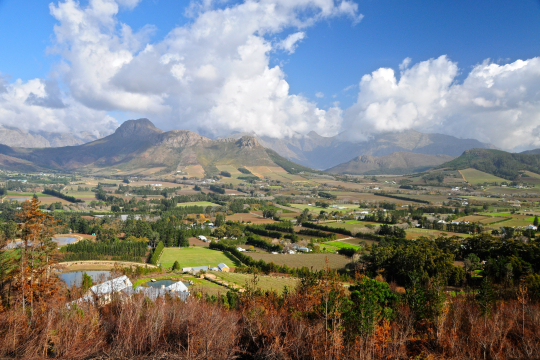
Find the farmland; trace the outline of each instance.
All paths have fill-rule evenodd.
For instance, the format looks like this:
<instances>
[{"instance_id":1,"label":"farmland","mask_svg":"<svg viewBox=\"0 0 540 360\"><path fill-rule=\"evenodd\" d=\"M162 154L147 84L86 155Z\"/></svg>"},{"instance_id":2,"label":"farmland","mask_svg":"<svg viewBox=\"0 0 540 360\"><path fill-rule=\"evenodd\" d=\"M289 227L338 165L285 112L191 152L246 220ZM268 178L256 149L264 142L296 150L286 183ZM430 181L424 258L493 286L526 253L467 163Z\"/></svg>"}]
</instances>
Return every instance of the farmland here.
<instances>
[{"instance_id":1,"label":"farmland","mask_svg":"<svg viewBox=\"0 0 540 360\"><path fill-rule=\"evenodd\" d=\"M207 266L216 266L220 263L225 263L230 266L236 266L237 264L232 259L222 252L201 247L191 247L187 248L165 248L158 262L165 268L171 267L175 261L179 261L180 267Z\"/></svg>"},{"instance_id":2,"label":"farmland","mask_svg":"<svg viewBox=\"0 0 540 360\"><path fill-rule=\"evenodd\" d=\"M220 205L210 202L204 201L200 201L198 202L192 202L182 203L178 203L177 206L182 207L195 206L208 207L208 206L212 207L216 207L220 206Z\"/></svg>"},{"instance_id":3,"label":"farmland","mask_svg":"<svg viewBox=\"0 0 540 360\"><path fill-rule=\"evenodd\" d=\"M315 253L311 254L280 254L258 253L251 253L248 255L257 260L263 260L268 263L272 262L278 265L287 265L290 267L305 267L309 268L313 267L314 270L323 270L326 266L326 259L328 259L328 266L333 269L338 269L344 267L351 260L343 255L333 254L319 254Z\"/></svg>"},{"instance_id":4,"label":"farmland","mask_svg":"<svg viewBox=\"0 0 540 360\"><path fill-rule=\"evenodd\" d=\"M461 173L468 183L473 184L492 183L496 182L499 183L507 181L507 180L495 176L475 169L470 168L468 169L458 171Z\"/></svg>"},{"instance_id":5,"label":"farmland","mask_svg":"<svg viewBox=\"0 0 540 360\"><path fill-rule=\"evenodd\" d=\"M299 280L293 277L258 275L256 278L256 282L254 282L254 276L250 274L233 273L223 272L210 272L213 274L219 279L221 279L229 283L235 284L241 287L249 286L255 286L264 290L274 290L281 293L286 285L290 289L294 289L297 285Z\"/></svg>"}]
</instances>

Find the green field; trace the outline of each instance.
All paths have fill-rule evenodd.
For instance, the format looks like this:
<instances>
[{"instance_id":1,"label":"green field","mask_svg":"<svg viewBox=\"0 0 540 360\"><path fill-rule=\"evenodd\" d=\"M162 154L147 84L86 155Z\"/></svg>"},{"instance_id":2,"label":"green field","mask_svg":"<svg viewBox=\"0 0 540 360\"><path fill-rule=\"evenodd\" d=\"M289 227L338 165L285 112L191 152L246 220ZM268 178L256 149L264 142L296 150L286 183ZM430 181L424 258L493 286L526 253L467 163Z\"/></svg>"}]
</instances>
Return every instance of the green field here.
<instances>
[{"instance_id":1,"label":"green field","mask_svg":"<svg viewBox=\"0 0 540 360\"><path fill-rule=\"evenodd\" d=\"M328 242L320 244L323 245L328 245L339 249L348 248L352 248L356 250L360 249L361 247L357 245L350 244L345 242L338 241L334 241L332 242Z\"/></svg>"},{"instance_id":2,"label":"green field","mask_svg":"<svg viewBox=\"0 0 540 360\"><path fill-rule=\"evenodd\" d=\"M182 203L178 203L177 206L183 207L192 206L196 206L209 207L207 206L215 207L219 207L220 205L210 202L204 201L200 201L198 202L192 202Z\"/></svg>"},{"instance_id":3,"label":"green field","mask_svg":"<svg viewBox=\"0 0 540 360\"><path fill-rule=\"evenodd\" d=\"M238 266L238 264L221 251L211 250L207 248L197 247L192 247L188 248L165 248L158 262L162 265L163 268L171 268L175 261L179 262L181 268L185 267L202 266L209 266L211 267L216 266L220 263L224 263L231 267L232 266Z\"/></svg>"},{"instance_id":4,"label":"green field","mask_svg":"<svg viewBox=\"0 0 540 360\"><path fill-rule=\"evenodd\" d=\"M10 197L31 197L35 194L32 192L8 192L7 196ZM51 197L52 195L45 194L38 192L39 193L34 193L39 197Z\"/></svg>"},{"instance_id":5,"label":"green field","mask_svg":"<svg viewBox=\"0 0 540 360\"><path fill-rule=\"evenodd\" d=\"M279 293L283 292L284 286L286 286L291 289L294 289L297 285L299 280L296 278L278 277L261 275L257 277L257 281L255 285L257 288L261 288L263 290L275 290ZM247 282L251 287L255 284L253 284L254 276L251 274L246 274L222 272L212 272L216 277L221 279L229 283L233 283L240 286L245 288Z\"/></svg>"},{"instance_id":6,"label":"green field","mask_svg":"<svg viewBox=\"0 0 540 360\"><path fill-rule=\"evenodd\" d=\"M475 169L469 168L470 169L460 170L460 172L470 184L481 184L485 182L491 183L496 182L500 183L506 181L505 179L501 178L495 176Z\"/></svg>"}]
</instances>

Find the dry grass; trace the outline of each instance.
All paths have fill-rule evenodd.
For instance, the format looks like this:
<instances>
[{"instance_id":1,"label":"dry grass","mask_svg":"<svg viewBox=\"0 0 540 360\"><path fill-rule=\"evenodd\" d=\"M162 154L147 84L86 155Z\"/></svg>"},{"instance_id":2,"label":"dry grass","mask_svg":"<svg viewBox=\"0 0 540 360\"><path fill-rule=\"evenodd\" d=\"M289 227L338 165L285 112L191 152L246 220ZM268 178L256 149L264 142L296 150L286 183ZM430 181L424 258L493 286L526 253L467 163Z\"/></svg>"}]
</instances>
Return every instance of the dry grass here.
<instances>
[{"instance_id":1,"label":"dry grass","mask_svg":"<svg viewBox=\"0 0 540 360\"><path fill-rule=\"evenodd\" d=\"M300 268L302 267L313 268L313 270L321 270L326 268L326 259L328 259L328 266L332 269L338 269L343 268L346 264L350 262L350 259L342 255L334 254L315 253L307 254L281 254L259 253L249 253L248 255L257 260L263 260L268 263L272 262L278 265L286 265L290 267Z\"/></svg>"}]
</instances>

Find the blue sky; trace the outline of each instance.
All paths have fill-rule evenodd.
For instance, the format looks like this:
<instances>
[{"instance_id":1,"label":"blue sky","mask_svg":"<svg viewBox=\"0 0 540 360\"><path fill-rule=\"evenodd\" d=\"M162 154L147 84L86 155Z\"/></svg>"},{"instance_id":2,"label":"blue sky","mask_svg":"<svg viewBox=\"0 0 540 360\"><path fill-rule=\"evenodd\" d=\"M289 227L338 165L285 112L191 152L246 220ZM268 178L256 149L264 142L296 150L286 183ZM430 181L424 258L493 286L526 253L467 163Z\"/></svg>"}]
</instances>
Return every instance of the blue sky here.
<instances>
[{"instance_id":1,"label":"blue sky","mask_svg":"<svg viewBox=\"0 0 540 360\"><path fill-rule=\"evenodd\" d=\"M120 0L117 5L113 0L71 3L73 11L68 9L69 1L55 1L50 4L59 11L53 15L47 2L28 3L14 0L0 0L0 72L13 96L4 98L4 103L13 102L18 89L42 100L35 102L21 99L21 106L31 106L15 112L26 114L15 123L23 127L53 128L59 131L80 131L86 129L106 133L126 119L146 116L164 129L187 128L213 136L239 131L256 131L263 135L282 136L314 130L327 136L355 128L355 138L361 140L376 132L405 130L411 128L481 139L506 149L540 147L539 98L531 74L537 74L535 58L540 55L540 3L536 1L493 1L289 0L297 3L296 8L284 4L283 0L273 1L287 20L268 20L262 9L273 0L250 1L260 7L254 10L241 1ZM106 36L101 51L92 39L93 54L109 52L102 60L86 61L81 54L88 45L84 32L71 34L68 27L75 12L86 15L84 28L87 34ZM159 72L160 85L150 84L151 68L157 65L142 54L149 45L161 56L160 64L171 71L180 69L179 84L161 85L170 81ZM209 33L221 34L225 29L203 21L206 17L216 21L236 19L230 37L216 41L198 38L195 33L207 26ZM257 59L243 61L235 71L231 59L246 43L260 55ZM301 33L301 39L290 48L279 45L288 35ZM99 68L117 59L124 65L109 70L105 78ZM6 104L5 111L0 110L0 123L14 125ZM493 78L480 85L474 74L486 72ZM136 34L128 39L119 32L124 23ZM491 120L501 127L491 133L482 131ZM65 106L47 107L54 97L60 98ZM243 29L241 23L249 18L260 22ZM252 67L252 72L245 80L241 69ZM462 120L477 124L464 131ZM429 78L430 73L438 84L426 86ZM118 12L104 7L112 4L119 7ZM407 57L411 60L400 70L399 66ZM511 91L519 88L527 89L520 95ZM359 87L362 77L374 73L370 77ZM511 134L503 126L513 122ZM174 60L162 61L165 54L173 56ZM403 69L407 82L400 84ZM208 66L197 67L201 61L208 61ZM241 88L236 95L229 90ZM257 96L247 96L261 89ZM383 69L393 69L392 75Z\"/></svg>"}]
</instances>

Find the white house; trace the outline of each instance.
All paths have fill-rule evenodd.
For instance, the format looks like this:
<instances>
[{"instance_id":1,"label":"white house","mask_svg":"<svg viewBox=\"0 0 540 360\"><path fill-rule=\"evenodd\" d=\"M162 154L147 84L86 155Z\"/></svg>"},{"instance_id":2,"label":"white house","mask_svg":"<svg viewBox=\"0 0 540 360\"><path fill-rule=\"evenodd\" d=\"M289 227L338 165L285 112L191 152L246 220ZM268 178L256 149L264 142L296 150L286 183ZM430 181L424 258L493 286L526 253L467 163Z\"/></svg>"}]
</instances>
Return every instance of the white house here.
<instances>
[{"instance_id":1,"label":"white house","mask_svg":"<svg viewBox=\"0 0 540 360\"><path fill-rule=\"evenodd\" d=\"M199 234L198 239L202 241L207 242L208 240L205 236L201 235L200 236Z\"/></svg>"}]
</instances>

